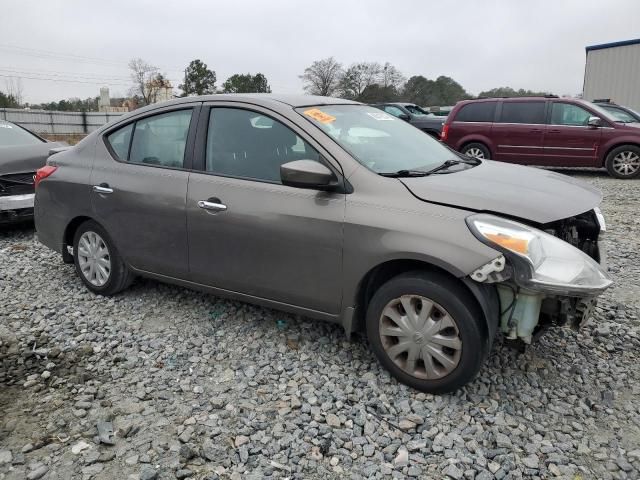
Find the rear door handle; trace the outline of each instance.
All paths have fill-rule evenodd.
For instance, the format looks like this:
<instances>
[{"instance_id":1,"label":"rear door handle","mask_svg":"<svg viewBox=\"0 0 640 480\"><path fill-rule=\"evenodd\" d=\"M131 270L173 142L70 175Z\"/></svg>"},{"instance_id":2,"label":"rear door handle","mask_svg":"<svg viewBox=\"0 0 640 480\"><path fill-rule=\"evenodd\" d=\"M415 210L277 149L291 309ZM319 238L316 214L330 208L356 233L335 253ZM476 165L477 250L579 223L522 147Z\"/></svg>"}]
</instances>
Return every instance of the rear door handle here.
<instances>
[{"instance_id":1,"label":"rear door handle","mask_svg":"<svg viewBox=\"0 0 640 480\"><path fill-rule=\"evenodd\" d=\"M227 206L221 202L218 198L210 198L206 200L201 200L197 202L198 207L205 210L216 212L222 212L227 210Z\"/></svg>"},{"instance_id":2,"label":"rear door handle","mask_svg":"<svg viewBox=\"0 0 640 480\"><path fill-rule=\"evenodd\" d=\"M109 187L109 185L105 183L102 183L98 185L94 185L92 188L94 192L102 194L109 194L113 193L113 189Z\"/></svg>"},{"instance_id":3,"label":"rear door handle","mask_svg":"<svg viewBox=\"0 0 640 480\"><path fill-rule=\"evenodd\" d=\"M548 131L550 132L548 133L559 133L562 131L558 129L553 129Z\"/></svg>"},{"instance_id":4,"label":"rear door handle","mask_svg":"<svg viewBox=\"0 0 640 480\"><path fill-rule=\"evenodd\" d=\"M542 133L543 130L541 129L531 129L530 132L533 133Z\"/></svg>"}]
</instances>

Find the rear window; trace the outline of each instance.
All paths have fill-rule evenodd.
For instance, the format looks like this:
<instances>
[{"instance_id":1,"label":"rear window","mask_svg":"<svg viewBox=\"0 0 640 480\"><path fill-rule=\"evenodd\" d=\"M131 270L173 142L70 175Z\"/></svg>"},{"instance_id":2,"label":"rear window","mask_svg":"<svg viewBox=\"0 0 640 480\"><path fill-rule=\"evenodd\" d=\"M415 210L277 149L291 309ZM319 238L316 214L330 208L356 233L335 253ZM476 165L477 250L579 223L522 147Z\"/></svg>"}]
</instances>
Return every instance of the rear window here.
<instances>
[{"instance_id":1,"label":"rear window","mask_svg":"<svg viewBox=\"0 0 640 480\"><path fill-rule=\"evenodd\" d=\"M500 122L503 123L528 124L541 124L545 123L545 102L508 102L504 101L502 106L502 110Z\"/></svg>"},{"instance_id":2,"label":"rear window","mask_svg":"<svg viewBox=\"0 0 640 480\"><path fill-rule=\"evenodd\" d=\"M0 147L21 146L43 143L43 140L40 139L26 130L12 123L0 121Z\"/></svg>"},{"instance_id":3,"label":"rear window","mask_svg":"<svg viewBox=\"0 0 640 480\"><path fill-rule=\"evenodd\" d=\"M457 114L454 120L464 122L493 122L496 106L496 102L478 102L464 105Z\"/></svg>"}]
</instances>

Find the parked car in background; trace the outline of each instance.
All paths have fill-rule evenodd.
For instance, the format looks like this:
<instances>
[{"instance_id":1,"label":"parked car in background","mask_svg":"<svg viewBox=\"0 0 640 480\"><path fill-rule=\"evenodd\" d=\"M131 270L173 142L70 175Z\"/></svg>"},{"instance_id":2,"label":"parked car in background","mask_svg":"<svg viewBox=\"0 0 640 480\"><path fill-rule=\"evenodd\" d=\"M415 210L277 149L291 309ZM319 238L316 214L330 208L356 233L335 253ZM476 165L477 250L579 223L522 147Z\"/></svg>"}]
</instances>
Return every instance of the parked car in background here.
<instances>
[{"instance_id":1,"label":"parked car in background","mask_svg":"<svg viewBox=\"0 0 640 480\"><path fill-rule=\"evenodd\" d=\"M602 194L592 186L556 173L465 157L397 118L372 107L345 100L314 96L222 95L188 97L143 108L93 132L73 148L52 157L36 175L35 221L39 240L71 262L87 288L98 295L113 295L127 287L136 274L343 325L347 332L364 331L378 360L400 381L420 390L437 393L454 390L474 378L488 355L497 329L512 339L530 343L535 333L555 324L583 325L597 296L612 283L601 265L599 237L606 225L597 207Z\"/></svg>"},{"instance_id":2,"label":"parked car in background","mask_svg":"<svg viewBox=\"0 0 640 480\"><path fill-rule=\"evenodd\" d=\"M44 139L20 126L14 123L0 120L0 224L12 223L31 219L33 215L34 195L34 176L37 169L45 165L46 160L52 150L65 144L48 142Z\"/></svg>"},{"instance_id":3,"label":"parked car in background","mask_svg":"<svg viewBox=\"0 0 640 480\"><path fill-rule=\"evenodd\" d=\"M423 109L433 115L438 116L444 117L448 116L451 111L453 108L453 106L439 106L433 107L423 107Z\"/></svg>"},{"instance_id":4,"label":"parked car in background","mask_svg":"<svg viewBox=\"0 0 640 480\"><path fill-rule=\"evenodd\" d=\"M628 107L618 105L612 102L608 99L601 99L599 100L594 100L593 103L599 106L608 112L618 121L624 123L640 123L640 113Z\"/></svg>"},{"instance_id":5,"label":"parked car in background","mask_svg":"<svg viewBox=\"0 0 640 480\"><path fill-rule=\"evenodd\" d=\"M612 177L627 179L640 175L640 124L618 122L610 113L599 106L583 100L548 96L544 97L490 98L459 102L447 118L441 138L449 146L469 156L484 159L488 158L513 163L559 167L605 167Z\"/></svg>"},{"instance_id":6,"label":"parked car in background","mask_svg":"<svg viewBox=\"0 0 640 480\"><path fill-rule=\"evenodd\" d=\"M373 106L382 110L396 117L406 121L419 129L435 138L439 138L441 133L444 122L444 118L431 114L415 104L409 103L403 103L397 102L395 103L387 103L373 104Z\"/></svg>"}]
</instances>

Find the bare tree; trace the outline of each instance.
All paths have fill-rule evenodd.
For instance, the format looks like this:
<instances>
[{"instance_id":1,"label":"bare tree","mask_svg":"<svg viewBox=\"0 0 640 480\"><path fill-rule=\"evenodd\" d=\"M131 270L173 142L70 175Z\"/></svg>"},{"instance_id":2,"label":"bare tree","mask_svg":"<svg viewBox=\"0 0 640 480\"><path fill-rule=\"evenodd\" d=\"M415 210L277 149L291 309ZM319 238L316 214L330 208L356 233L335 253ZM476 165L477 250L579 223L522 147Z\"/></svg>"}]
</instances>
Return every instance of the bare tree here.
<instances>
[{"instance_id":1,"label":"bare tree","mask_svg":"<svg viewBox=\"0 0 640 480\"><path fill-rule=\"evenodd\" d=\"M159 72L159 68L148 63L140 58L136 58L129 61L129 68L131 71L131 78L134 84L130 94L133 96L139 95L147 105L155 102L158 91L164 83L164 78ZM158 82L158 76L163 80Z\"/></svg>"},{"instance_id":2,"label":"bare tree","mask_svg":"<svg viewBox=\"0 0 640 480\"><path fill-rule=\"evenodd\" d=\"M6 79L6 83L7 95L13 98L18 105L22 105L23 97L23 90L22 79L19 77L10 77Z\"/></svg>"},{"instance_id":3,"label":"bare tree","mask_svg":"<svg viewBox=\"0 0 640 480\"><path fill-rule=\"evenodd\" d=\"M314 95L330 96L337 92L338 85L342 72L342 65L336 61L332 56L323 60L315 61L308 67L304 70L304 74L299 77L303 80L304 86L304 90L308 93Z\"/></svg>"},{"instance_id":4,"label":"bare tree","mask_svg":"<svg viewBox=\"0 0 640 480\"><path fill-rule=\"evenodd\" d=\"M382 68L380 64L375 62L363 62L353 64L342 73L339 83L339 92L341 97L351 99L355 99L359 98L367 87L378 83L381 79Z\"/></svg>"},{"instance_id":5,"label":"bare tree","mask_svg":"<svg viewBox=\"0 0 640 480\"><path fill-rule=\"evenodd\" d=\"M401 72L395 67L388 62L387 61L382 68L380 84L383 88L392 87L399 90L402 85L405 81L405 79Z\"/></svg>"}]
</instances>

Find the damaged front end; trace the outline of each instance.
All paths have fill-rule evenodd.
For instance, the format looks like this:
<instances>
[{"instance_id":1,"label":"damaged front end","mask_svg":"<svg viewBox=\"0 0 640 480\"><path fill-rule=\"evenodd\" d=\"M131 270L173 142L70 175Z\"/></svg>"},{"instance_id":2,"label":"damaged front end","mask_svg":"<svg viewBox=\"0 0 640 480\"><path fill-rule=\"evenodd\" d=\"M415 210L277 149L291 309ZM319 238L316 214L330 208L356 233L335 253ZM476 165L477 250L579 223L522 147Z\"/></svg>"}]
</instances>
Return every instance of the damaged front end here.
<instances>
[{"instance_id":1,"label":"damaged front end","mask_svg":"<svg viewBox=\"0 0 640 480\"><path fill-rule=\"evenodd\" d=\"M493 215L481 214L470 216L467 220L470 229L479 240L502 253L495 259L474 271L470 276L474 281L495 284L500 300L500 328L508 339L519 339L526 343L531 343L534 337L550 326L568 324L576 329L583 325L590 316L598 296L613 283L605 272L605 255L600 243L606 227L602 214L597 208L576 216L542 225L537 228Z\"/></svg>"}]
</instances>

